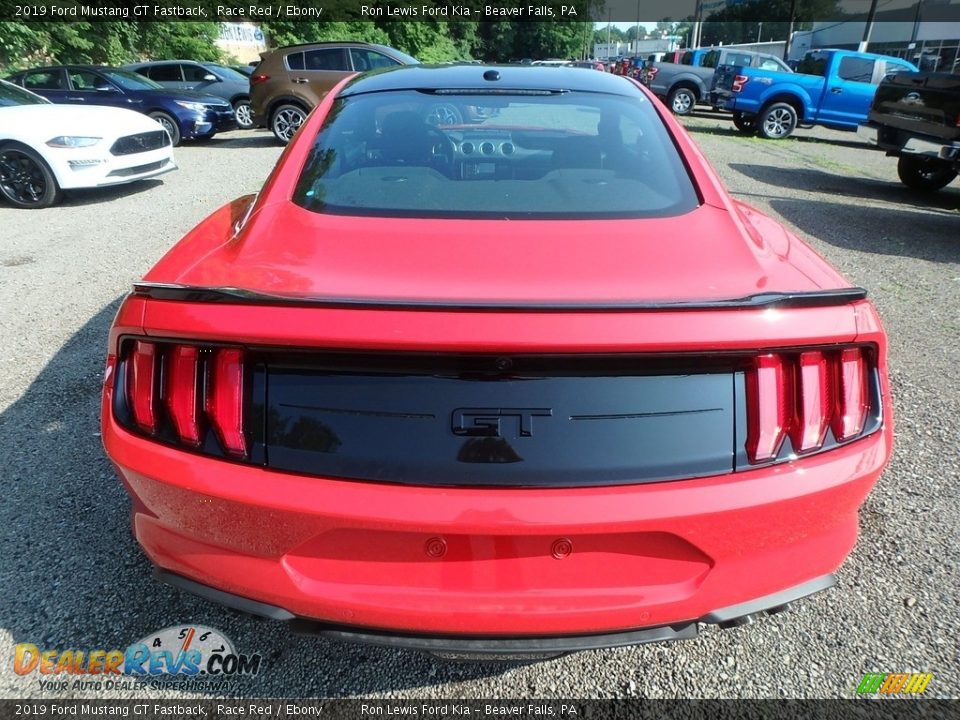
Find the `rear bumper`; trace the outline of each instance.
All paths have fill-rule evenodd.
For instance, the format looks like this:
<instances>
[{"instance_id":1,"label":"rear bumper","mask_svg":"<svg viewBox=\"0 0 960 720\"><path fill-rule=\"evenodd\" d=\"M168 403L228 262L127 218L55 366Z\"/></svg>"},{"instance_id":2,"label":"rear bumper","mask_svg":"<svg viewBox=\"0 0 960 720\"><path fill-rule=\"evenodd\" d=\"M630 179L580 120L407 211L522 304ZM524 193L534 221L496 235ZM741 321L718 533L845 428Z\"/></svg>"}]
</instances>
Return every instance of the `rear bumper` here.
<instances>
[{"instance_id":1,"label":"rear bumper","mask_svg":"<svg viewBox=\"0 0 960 720\"><path fill-rule=\"evenodd\" d=\"M698 634L698 623L717 624L723 627L733 627L749 623L761 613L773 614L787 609L791 603L831 587L836 583L833 575L826 575L787 589L744 603L716 610L695 621L671 626L664 626L595 635L570 635L553 637L531 636L505 637L499 636L479 637L392 633L344 625L337 625L296 617L283 609L218 590L166 571L158 570L154 573L158 579L180 589L232 609L271 620L289 622L295 632L324 637L328 639L429 652L492 656L515 656L519 654L558 654L695 638Z\"/></svg>"},{"instance_id":2,"label":"rear bumper","mask_svg":"<svg viewBox=\"0 0 960 720\"><path fill-rule=\"evenodd\" d=\"M857 537L857 510L885 464L891 445L890 427L832 452L762 469L700 479L615 487L522 489L417 487L300 476L185 453L127 433L112 419L108 387L102 416L104 445L133 499L133 528L137 539L156 567L227 594L277 608L292 617L395 634L516 637L598 635L703 622L725 622L754 611L729 609L783 592L834 572L851 550Z\"/></svg>"},{"instance_id":3,"label":"rear bumper","mask_svg":"<svg viewBox=\"0 0 960 720\"><path fill-rule=\"evenodd\" d=\"M960 143L954 142L946 142L933 138L916 135L906 131L891 127L867 124L858 126L857 136L872 145L893 154L903 154L918 155L954 163L960 162Z\"/></svg>"}]
</instances>

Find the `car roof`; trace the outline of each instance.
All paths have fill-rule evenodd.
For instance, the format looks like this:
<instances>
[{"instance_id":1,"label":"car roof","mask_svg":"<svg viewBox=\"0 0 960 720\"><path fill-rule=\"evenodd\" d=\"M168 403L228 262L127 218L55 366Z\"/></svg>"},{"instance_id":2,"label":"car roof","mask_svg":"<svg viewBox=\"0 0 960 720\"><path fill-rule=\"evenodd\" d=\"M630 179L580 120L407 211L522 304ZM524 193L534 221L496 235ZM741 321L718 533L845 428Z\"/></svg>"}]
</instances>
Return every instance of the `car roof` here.
<instances>
[{"instance_id":1,"label":"car roof","mask_svg":"<svg viewBox=\"0 0 960 720\"><path fill-rule=\"evenodd\" d=\"M642 90L628 79L583 68L565 67L506 65L412 65L385 69L367 73L350 82L339 95L346 96L382 91L403 90L473 90L516 91L525 90L594 92L626 96L642 96ZM485 79L495 72L499 76L495 80Z\"/></svg>"},{"instance_id":2,"label":"car roof","mask_svg":"<svg viewBox=\"0 0 960 720\"><path fill-rule=\"evenodd\" d=\"M157 65L175 63L188 63L202 65L214 65L223 66L222 64L214 61L204 61L185 59L171 59L167 60L160 60L137 62L127 64L123 66L124 68L129 67L140 67Z\"/></svg>"},{"instance_id":3,"label":"car roof","mask_svg":"<svg viewBox=\"0 0 960 720\"><path fill-rule=\"evenodd\" d=\"M342 47L383 47L388 48L390 46L362 41L351 41L345 40L343 41L321 41L302 43L284 46L273 49L267 52L278 54L288 50L315 47L323 47L327 46Z\"/></svg>"},{"instance_id":4,"label":"car roof","mask_svg":"<svg viewBox=\"0 0 960 720\"><path fill-rule=\"evenodd\" d=\"M84 64L66 64L62 65L50 65L33 67L21 71L16 75L21 75L30 72L46 70L77 69L91 70L95 71L100 70L122 70L122 67L102 65Z\"/></svg>"}]
</instances>

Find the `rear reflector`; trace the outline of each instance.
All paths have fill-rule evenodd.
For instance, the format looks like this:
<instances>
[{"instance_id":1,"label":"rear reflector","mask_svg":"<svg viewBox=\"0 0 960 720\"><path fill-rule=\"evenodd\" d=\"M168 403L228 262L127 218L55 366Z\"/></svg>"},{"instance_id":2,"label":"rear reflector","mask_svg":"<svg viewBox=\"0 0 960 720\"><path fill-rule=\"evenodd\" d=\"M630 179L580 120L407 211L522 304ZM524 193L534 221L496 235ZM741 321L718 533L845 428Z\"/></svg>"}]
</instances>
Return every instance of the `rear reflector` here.
<instances>
[{"instance_id":1,"label":"rear reflector","mask_svg":"<svg viewBox=\"0 0 960 720\"><path fill-rule=\"evenodd\" d=\"M128 363L127 392L128 403L135 422L140 429L149 433L155 433L157 424L155 406L157 365L156 360L156 346L152 343L141 341L135 341Z\"/></svg>"},{"instance_id":2,"label":"rear reflector","mask_svg":"<svg viewBox=\"0 0 960 720\"><path fill-rule=\"evenodd\" d=\"M849 348L841 351L837 376L839 387L837 406L832 425L834 435L838 441L848 440L860 434L864 426L868 408L867 371L861 348Z\"/></svg>"},{"instance_id":3,"label":"rear reflector","mask_svg":"<svg viewBox=\"0 0 960 720\"><path fill-rule=\"evenodd\" d=\"M168 350L166 360L167 366L164 391L166 407L178 436L181 441L194 446L200 446L199 403L199 352L195 346L177 345Z\"/></svg>"},{"instance_id":4,"label":"rear reflector","mask_svg":"<svg viewBox=\"0 0 960 720\"><path fill-rule=\"evenodd\" d=\"M753 369L746 374L746 393L748 408L748 426L747 449L751 462L763 462L776 458L787 430L791 414L788 410L792 401L789 384L787 380L787 369L780 355L769 354L756 357Z\"/></svg>"},{"instance_id":5,"label":"rear reflector","mask_svg":"<svg viewBox=\"0 0 960 720\"><path fill-rule=\"evenodd\" d=\"M229 453L239 456L246 456L247 448L243 428L243 395L244 379L243 352L236 349L219 349L214 352L208 376L209 384L205 400L205 409L222 444Z\"/></svg>"}]
</instances>

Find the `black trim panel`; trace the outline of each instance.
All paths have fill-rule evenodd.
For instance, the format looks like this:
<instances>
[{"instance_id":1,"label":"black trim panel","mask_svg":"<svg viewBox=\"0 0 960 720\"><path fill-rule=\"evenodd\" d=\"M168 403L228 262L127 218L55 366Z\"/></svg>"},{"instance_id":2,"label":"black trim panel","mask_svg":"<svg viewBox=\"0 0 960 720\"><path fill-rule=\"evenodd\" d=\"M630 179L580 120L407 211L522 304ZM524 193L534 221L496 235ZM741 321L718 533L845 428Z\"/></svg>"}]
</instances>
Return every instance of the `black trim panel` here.
<instances>
[{"instance_id":1,"label":"black trim panel","mask_svg":"<svg viewBox=\"0 0 960 720\"><path fill-rule=\"evenodd\" d=\"M524 302L382 299L343 297L310 297L261 293L233 287L205 287L140 281L133 285L134 294L154 299L186 302L356 309L511 312L613 312L682 311L740 309L821 307L842 305L865 299L867 295L866 288L856 287L800 292L770 292L723 300L701 300L666 302L640 301L598 302Z\"/></svg>"}]
</instances>

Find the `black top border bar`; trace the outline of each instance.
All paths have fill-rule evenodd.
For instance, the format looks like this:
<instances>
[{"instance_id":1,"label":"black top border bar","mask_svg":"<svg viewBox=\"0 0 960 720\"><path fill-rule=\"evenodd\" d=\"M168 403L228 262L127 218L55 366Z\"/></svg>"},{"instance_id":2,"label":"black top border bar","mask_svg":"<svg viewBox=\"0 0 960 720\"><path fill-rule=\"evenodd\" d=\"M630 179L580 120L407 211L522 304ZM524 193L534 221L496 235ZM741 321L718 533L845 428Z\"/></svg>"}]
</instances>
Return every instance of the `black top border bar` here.
<instances>
[{"instance_id":1,"label":"black top border bar","mask_svg":"<svg viewBox=\"0 0 960 720\"><path fill-rule=\"evenodd\" d=\"M267 23L278 20L300 22L367 21L379 23L385 22L545 22L624 23L691 20L766 23L791 22L791 3L781 0L561 0L532 1L514 0L175 0L104 0L85 2L70 0L0 0L0 21L33 22L68 21L203 21ZM960 0L884 0L878 4L874 20L878 22L914 22L920 17L927 22L960 21ZM872 0L837 0L817 3L815 8L807 9L809 2L799 0L794 7L796 20L830 22L864 22L870 13Z\"/></svg>"}]
</instances>

